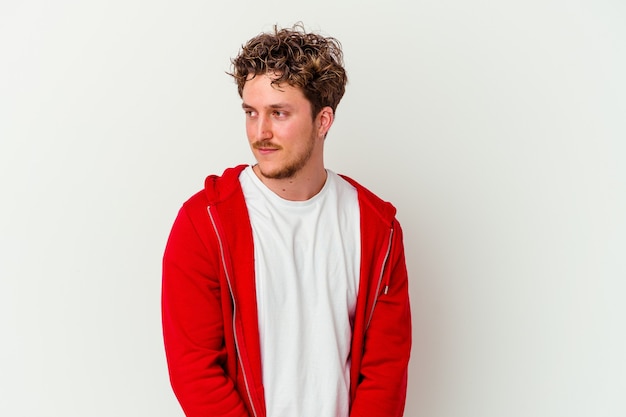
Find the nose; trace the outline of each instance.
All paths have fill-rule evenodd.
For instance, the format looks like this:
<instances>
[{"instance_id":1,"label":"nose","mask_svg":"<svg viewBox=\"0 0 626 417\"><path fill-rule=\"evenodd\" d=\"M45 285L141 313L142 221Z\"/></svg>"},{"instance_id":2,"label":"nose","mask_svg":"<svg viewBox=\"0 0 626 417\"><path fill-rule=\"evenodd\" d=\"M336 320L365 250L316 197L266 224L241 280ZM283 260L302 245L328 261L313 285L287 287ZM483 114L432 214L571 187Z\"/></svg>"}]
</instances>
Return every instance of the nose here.
<instances>
[{"instance_id":1,"label":"nose","mask_svg":"<svg viewBox=\"0 0 626 417\"><path fill-rule=\"evenodd\" d=\"M273 138L271 137L273 136L272 131L271 120L267 116L259 117L257 125L257 138L260 140Z\"/></svg>"}]
</instances>

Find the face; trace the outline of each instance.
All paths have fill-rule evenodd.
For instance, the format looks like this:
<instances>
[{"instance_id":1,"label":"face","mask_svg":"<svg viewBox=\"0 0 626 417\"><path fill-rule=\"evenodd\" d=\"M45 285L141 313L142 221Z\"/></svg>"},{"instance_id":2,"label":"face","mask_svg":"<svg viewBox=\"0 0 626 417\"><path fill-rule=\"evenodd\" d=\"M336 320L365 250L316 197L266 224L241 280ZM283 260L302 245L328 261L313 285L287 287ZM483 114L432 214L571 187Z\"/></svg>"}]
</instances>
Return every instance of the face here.
<instances>
[{"instance_id":1,"label":"face","mask_svg":"<svg viewBox=\"0 0 626 417\"><path fill-rule=\"evenodd\" d=\"M271 75L258 75L246 81L242 92L243 108L246 114L246 132L253 153L257 161L260 174L267 178L276 179L291 178L307 170L324 169L322 158L324 136L327 130L322 113L331 109L324 109L316 118L312 119L310 102L306 99L300 89L286 84L275 86L271 85Z\"/></svg>"}]
</instances>

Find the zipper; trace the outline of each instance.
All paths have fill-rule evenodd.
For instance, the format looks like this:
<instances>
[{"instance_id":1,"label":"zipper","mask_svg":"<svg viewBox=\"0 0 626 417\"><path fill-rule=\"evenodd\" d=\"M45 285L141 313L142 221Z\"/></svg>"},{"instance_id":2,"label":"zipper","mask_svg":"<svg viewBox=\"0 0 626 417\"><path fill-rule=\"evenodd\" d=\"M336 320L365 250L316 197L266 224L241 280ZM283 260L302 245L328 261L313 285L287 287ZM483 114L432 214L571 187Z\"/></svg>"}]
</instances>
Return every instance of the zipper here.
<instances>
[{"instance_id":1,"label":"zipper","mask_svg":"<svg viewBox=\"0 0 626 417\"><path fill-rule=\"evenodd\" d=\"M393 226L390 230L388 245L387 249L381 268L374 299L369 316L367 324L365 328L369 328L373 315L374 311L379 295L379 293L382 282L387 261L391 252L392 240L394 232ZM388 293L389 286L389 282L388 280L383 290L385 295Z\"/></svg>"},{"instance_id":2,"label":"zipper","mask_svg":"<svg viewBox=\"0 0 626 417\"><path fill-rule=\"evenodd\" d=\"M236 318L237 308L233 290L232 287L230 276L226 267L226 259L222 239L220 234L214 217L211 211L211 206L207 206L207 210L214 230L218 241L223 268L229 288L229 290L233 304L233 317L232 321L233 331L239 364L242 370L246 391L252 410L254 417L257 417L257 413L253 402L246 372L240 352L241 352L238 339L236 324Z\"/></svg>"}]
</instances>

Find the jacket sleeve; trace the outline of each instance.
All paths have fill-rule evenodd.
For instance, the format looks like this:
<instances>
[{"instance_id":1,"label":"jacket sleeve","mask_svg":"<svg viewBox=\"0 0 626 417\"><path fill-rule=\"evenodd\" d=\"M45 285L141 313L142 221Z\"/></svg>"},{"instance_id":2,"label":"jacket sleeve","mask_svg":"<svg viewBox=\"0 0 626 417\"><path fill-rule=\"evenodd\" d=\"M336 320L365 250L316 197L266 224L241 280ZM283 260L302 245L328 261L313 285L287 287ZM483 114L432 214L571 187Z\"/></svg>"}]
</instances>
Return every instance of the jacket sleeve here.
<instances>
[{"instance_id":1,"label":"jacket sleeve","mask_svg":"<svg viewBox=\"0 0 626 417\"><path fill-rule=\"evenodd\" d=\"M351 407L350 417L402 417L404 410L407 385L408 365L411 347L411 320L408 287L408 281L402 237L402 231L398 222L394 221L394 233L391 250L382 284L379 290L378 299L365 335L360 375L355 397Z\"/></svg>"},{"instance_id":2,"label":"jacket sleeve","mask_svg":"<svg viewBox=\"0 0 626 417\"><path fill-rule=\"evenodd\" d=\"M162 320L165 349L172 388L187 417L250 417L232 379L225 373L226 357L219 279L219 258L207 248L206 241L200 238L200 231L193 224L184 205L179 212L171 231L166 247L163 259L162 292Z\"/></svg>"}]
</instances>

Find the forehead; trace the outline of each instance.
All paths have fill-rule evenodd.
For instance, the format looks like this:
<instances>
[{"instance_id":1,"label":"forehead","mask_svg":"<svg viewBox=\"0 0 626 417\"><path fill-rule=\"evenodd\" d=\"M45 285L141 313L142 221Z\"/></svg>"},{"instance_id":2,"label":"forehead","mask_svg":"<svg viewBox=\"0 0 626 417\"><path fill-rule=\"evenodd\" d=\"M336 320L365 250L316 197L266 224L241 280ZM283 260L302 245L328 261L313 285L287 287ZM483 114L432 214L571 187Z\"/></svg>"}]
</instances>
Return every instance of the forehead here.
<instances>
[{"instance_id":1,"label":"forehead","mask_svg":"<svg viewBox=\"0 0 626 417\"><path fill-rule=\"evenodd\" d=\"M275 100L280 98L282 100L298 101L302 100L307 101L300 87L293 86L285 82L279 84L273 83L277 78L275 74L269 73L248 75L247 79L243 87L242 96L245 102L252 100Z\"/></svg>"}]
</instances>

